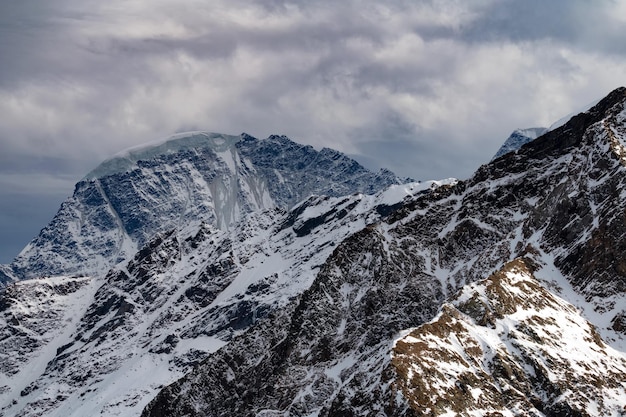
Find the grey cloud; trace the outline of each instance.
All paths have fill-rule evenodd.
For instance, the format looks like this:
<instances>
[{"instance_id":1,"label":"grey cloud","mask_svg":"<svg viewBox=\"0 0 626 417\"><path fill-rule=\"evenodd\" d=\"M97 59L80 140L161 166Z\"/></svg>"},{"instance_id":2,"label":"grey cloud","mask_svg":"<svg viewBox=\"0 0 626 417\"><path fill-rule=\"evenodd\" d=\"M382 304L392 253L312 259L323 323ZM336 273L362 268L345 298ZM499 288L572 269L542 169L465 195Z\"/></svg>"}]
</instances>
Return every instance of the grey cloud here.
<instances>
[{"instance_id":1,"label":"grey cloud","mask_svg":"<svg viewBox=\"0 0 626 417\"><path fill-rule=\"evenodd\" d=\"M386 167L413 178L468 177L479 164L487 161L513 129L550 122L623 83L621 20L611 18L612 2L557 1L553 2L496 0L480 1L316 1L242 0L202 2L99 2L67 0L52 1L0 2L0 172L6 179L0 186L0 201L21 188L38 192L31 179L38 174L62 188L83 175L104 158L124 148L164 137L178 131L203 129L235 134L245 131L260 138L276 132L318 147L327 146L355 154L372 166ZM13 210L5 205L0 214Z\"/></svg>"},{"instance_id":2,"label":"grey cloud","mask_svg":"<svg viewBox=\"0 0 626 417\"><path fill-rule=\"evenodd\" d=\"M409 177L420 181L453 177L461 179L468 178L477 167L476 160L480 160L481 154L475 142L460 144L450 138L442 131L431 131L420 128L403 119L401 115L390 113L375 121L369 129L359 129L351 134L358 136L358 153L355 157L366 166L374 169L384 167L390 169L399 175ZM367 156L376 155L375 160Z\"/></svg>"},{"instance_id":3,"label":"grey cloud","mask_svg":"<svg viewBox=\"0 0 626 417\"><path fill-rule=\"evenodd\" d=\"M32 173L36 167L44 167L46 171L52 175L62 175L76 170L77 161L57 156L34 155L26 154L15 151L0 154L0 173L25 174Z\"/></svg>"},{"instance_id":4,"label":"grey cloud","mask_svg":"<svg viewBox=\"0 0 626 417\"><path fill-rule=\"evenodd\" d=\"M74 65L87 57L73 47L75 40L72 33L73 22L79 22L87 19L87 15L74 11L82 8L63 0L55 3L30 0L15 2L0 2L0 57L0 88L9 88L27 81L32 76L51 79L71 71Z\"/></svg>"},{"instance_id":5,"label":"grey cloud","mask_svg":"<svg viewBox=\"0 0 626 417\"><path fill-rule=\"evenodd\" d=\"M474 41L501 41L506 40L516 42L550 39L580 48L612 54L626 54L626 48L623 41L623 34L626 29L626 22L613 18L620 12L614 9L619 5L619 1L609 0L590 1L586 0L556 0L552 1L534 0L517 1L513 0L503 0L493 2L482 10L479 18L473 21L463 29L462 36Z\"/></svg>"}]
</instances>

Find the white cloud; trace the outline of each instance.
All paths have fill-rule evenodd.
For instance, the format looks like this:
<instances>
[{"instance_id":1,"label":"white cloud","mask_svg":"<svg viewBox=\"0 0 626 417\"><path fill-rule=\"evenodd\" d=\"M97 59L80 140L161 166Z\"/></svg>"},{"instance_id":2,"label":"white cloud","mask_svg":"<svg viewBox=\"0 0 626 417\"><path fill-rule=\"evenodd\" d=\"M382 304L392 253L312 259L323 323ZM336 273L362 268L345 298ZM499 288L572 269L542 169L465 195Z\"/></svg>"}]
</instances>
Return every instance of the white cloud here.
<instances>
[{"instance_id":1,"label":"white cloud","mask_svg":"<svg viewBox=\"0 0 626 417\"><path fill-rule=\"evenodd\" d=\"M461 172L450 154L450 175L466 176L492 153L513 128L550 123L562 115L624 83L625 52L590 48L604 40L611 46L618 28L623 27L619 2L562 2L543 6L540 2L483 1L307 2L189 1L76 2L67 0L37 8L28 2L14 5L4 19L28 21L28 26L11 25L1 55L10 57L0 75L0 137L7 152L89 160L93 164L120 149L186 129L205 129L235 134L244 131L260 137L279 132L315 146L330 146L356 154L367 140L392 141L394 132L378 133L376 138L358 132L381 132L376 126L391 117L402 121L403 129L413 129L415 146L466 155L468 148L479 146L483 152L474 152ZM408 158L401 148L397 150L398 158ZM588 26L581 16L590 16ZM435 137L437 144L425 143ZM428 176L420 171L415 177Z\"/></svg>"},{"instance_id":2,"label":"white cloud","mask_svg":"<svg viewBox=\"0 0 626 417\"><path fill-rule=\"evenodd\" d=\"M367 152L376 164L402 167L402 174L422 178L455 176L466 177L480 164L487 161L514 128L547 124L625 83L626 50L621 39L624 27L623 2L543 1L475 0L304 2L226 0L178 2L165 0L109 2L63 0L55 3L5 2L0 7L0 115L1 162L13 159L35 160L46 157L30 170L45 177L51 166L75 178L118 150L187 129L204 129L236 134L244 131L261 138L276 132L318 147L327 146L355 154ZM2 163L0 173L12 173L15 163ZM411 152L430 152L429 159ZM9 181L27 181L14 176Z\"/></svg>"}]
</instances>

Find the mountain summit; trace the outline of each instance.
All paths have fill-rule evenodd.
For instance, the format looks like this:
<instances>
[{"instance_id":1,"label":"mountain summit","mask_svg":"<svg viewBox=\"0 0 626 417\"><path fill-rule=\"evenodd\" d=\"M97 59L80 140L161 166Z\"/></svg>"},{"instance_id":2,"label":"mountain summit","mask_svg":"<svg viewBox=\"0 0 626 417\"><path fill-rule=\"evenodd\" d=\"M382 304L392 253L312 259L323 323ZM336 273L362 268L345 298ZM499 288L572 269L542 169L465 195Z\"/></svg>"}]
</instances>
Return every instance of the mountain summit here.
<instances>
[{"instance_id":1,"label":"mountain summit","mask_svg":"<svg viewBox=\"0 0 626 417\"><path fill-rule=\"evenodd\" d=\"M548 128L538 127L533 128L517 129L510 135L496 153L492 159L492 160L497 158L508 153L516 150L520 148L525 144L535 139L548 131Z\"/></svg>"},{"instance_id":2,"label":"mountain summit","mask_svg":"<svg viewBox=\"0 0 626 417\"><path fill-rule=\"evenodd\" d=\"M193 223L207 222L225 230L251 212L272 207L287 209L310 195L318 194L336 196L360 192L370 194L402 181L389 171L371 172L343 154L327 148L317 151L310 146L300 145L283 136L271 136L261 141L246 134L234 136L203 132L193 132L174 136L164 142L130 149L102 163L76 185L73 196L63 203L53 220L28 244L11 265L12 274L19 279L68 274L93 275L105 271L114 264L129 258L158 233L166 232Z\"/></svg>"}]
</instances>

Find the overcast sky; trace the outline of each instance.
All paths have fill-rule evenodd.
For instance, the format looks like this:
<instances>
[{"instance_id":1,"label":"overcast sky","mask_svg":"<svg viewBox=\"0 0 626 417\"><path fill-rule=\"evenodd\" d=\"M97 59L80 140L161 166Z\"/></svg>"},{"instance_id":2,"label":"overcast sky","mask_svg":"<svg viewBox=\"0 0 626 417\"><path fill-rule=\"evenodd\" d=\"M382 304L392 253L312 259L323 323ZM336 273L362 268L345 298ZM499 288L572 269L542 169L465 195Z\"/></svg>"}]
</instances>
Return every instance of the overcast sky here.
<instances>
[{"instance_id":1,"label":"overcast sky","mask_svg":"<svg viewBox=\"0 0 626 417\"><path fill-rule=\"evenodd\" d=\"M105 158L125 148L188 130L204 130L232 134L245 132L262 139L271 134L285 134L297 142L341 150L374 167L387 167L396 173L422 180L447 177L468 178L480 164L487 162L514 128L545 126L626 83L626 1L574 0L291 1L55 0L0 0L0 262L8 262L54 215L62 201L72 193L74 184Z\"/></svg>"}]
</instances>

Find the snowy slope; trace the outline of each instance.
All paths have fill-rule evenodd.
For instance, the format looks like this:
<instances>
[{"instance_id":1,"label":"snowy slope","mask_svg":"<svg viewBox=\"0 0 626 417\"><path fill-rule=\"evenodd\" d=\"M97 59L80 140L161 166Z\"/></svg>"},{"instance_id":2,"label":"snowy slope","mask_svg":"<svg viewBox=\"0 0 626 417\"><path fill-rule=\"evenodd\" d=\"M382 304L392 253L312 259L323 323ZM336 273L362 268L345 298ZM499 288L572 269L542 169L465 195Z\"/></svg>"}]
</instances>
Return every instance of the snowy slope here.
<instances>
[{"instance_id":1,"label":"snowy slope","mask_svg":"<svg viewBox=\"0 0 626 417\"><path fill-rule=\"evenodd\" d=\"M0 396L3 400L0 406L0 414L4 415L4 411L10 397L12 404L19 408L24 405L24 400L30 390L30 383L39 376L59 354L59 348L67 344L78 327L79 322L100 283L96 279L86 278L56 277L15 283L3 289L0 295L0 376Z\"/></svg>"},{"instance_id":2,"label":"snowy slope","mask_svg":"<svg viewBox=\"0 0 626 417\"><path fill-rule=\"evenodd\" d=\"M432 321L419 327L397 341L393 349L392 363L398 375L396 386L408 400L415 415L456 415L481 416L495 412L505 416L584 415L621 416L626 402L626 356L604 344L592 325L582 317L576 308L548 291L534 276L528 260L520 259L508 264L500 271L487 279L465 287Z\"/></svg>"},{"instance_id":3,"label":"snowy slope","mask_svg":"<svg viewBox=\"0 0 626 417\"><path fill-rule=\"evenodd\" d=\"M114 269L103 279L79 278L87 282L96 282L99 288L91 286L89 305L79 296L74 301L80 305L66 307L81 321L68 328L61 319L47 323L49 331L64 337L34 337L27 355L20 351L9 351L3 359L11 370L0 404L7 414L60 416L83 415L137 415L162 386L173 382L200 361L264 318L281 309L310 286L319 267L334 250L336 243L380 218L379 212L402 201L455 180L440 182L412 183L390 188L374 195L359 194L338 198L314 196L287 212L276 209L256 212L232 229L224 231L207 224L186 227L179 231L159 236L152 241L129 262ZM22 288L29 286L37 290L55 279L23 281L6 289L17 297L27 327L36 325L29 317L35 308L46 310L44 305L34 306ZM10 319L3 326L6 333L15 331ZM24 345L19 339L11 338L13 344ZM20 402L12 403L21 391Z\"/></svg>"}]
</instances>

